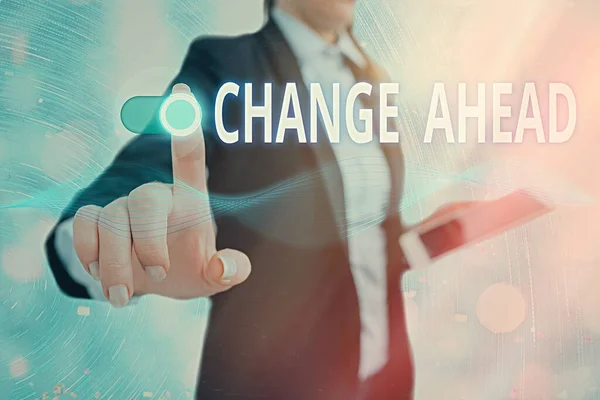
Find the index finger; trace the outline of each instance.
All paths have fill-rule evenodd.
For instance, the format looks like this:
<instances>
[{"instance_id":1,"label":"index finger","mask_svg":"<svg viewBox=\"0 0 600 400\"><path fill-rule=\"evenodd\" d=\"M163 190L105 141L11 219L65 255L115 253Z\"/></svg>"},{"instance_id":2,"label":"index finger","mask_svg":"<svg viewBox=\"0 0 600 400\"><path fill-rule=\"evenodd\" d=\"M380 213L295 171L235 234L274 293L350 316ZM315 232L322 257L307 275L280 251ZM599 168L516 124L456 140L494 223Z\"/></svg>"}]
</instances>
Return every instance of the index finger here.
<instances>
[{"instance_id":1,"label":"index finger","mask_svg":"<svg viewBox=\"0 0 600 400\"><path fill-rule=\"evenodd\" d=\"M172 93L161 108L161 120L167 124L166 128L171 135L171 141L172 163L174 183L174 190L190 188L206 193L206 175L204 138L201 123L201 110L190 89L186 84L176 84L173 88ZM190 112L190 106L194 114L192 125L183 129L179 129L175 128L168 123L167 108L175 107L175 114L180 106L180 112Z\"/></svg>"}]
</instances>

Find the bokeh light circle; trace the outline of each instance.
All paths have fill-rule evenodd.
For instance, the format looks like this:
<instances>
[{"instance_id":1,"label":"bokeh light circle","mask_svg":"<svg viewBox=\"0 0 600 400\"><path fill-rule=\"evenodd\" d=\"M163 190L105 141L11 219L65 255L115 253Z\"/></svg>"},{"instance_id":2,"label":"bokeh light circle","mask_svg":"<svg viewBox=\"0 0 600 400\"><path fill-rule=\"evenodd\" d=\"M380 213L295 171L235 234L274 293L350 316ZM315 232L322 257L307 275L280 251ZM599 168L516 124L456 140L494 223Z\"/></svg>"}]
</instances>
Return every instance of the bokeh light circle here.
<instances>
[{"instance_id":1,"label":"bokeh light circle","mask_svg":"<svg viewBox=\"0 0 600 400\"><path fill-rule=\"evenodd\" d=\"M526 303L521 293L514 287L505 283L496 283L485 289L478 299L477 304L477 315L481 324L490 331L494 333L508 333L514 331L518 326L522 324L526 316Z\"/></svg>"},{"instance_id":2,"label":"bokeh light circle","mask_svg":"<svg viewBox=\"0 0 600 400\"><path fill-rule=\"evenodd\" d=\"M9 368L9 372L12 378L17 378L23 376L28 372L29 368L28 363L26 359L22 357L15 357L10 363Z\"/></svg>"},{"instance_id":3,"label":"bokeh light circle","mask_svg":"<svg viewBox=\"0 0 600 400\"><path fill-rule=\"evenodd\" d=\"M44 257L41 250L32 250L30 243L12 245L4 250L0 259L1 264L5 274L10 278L16 282L21 282L21 283L34 281L42 277L45 271L44 264Z\"/></svg>"}]
</instances>

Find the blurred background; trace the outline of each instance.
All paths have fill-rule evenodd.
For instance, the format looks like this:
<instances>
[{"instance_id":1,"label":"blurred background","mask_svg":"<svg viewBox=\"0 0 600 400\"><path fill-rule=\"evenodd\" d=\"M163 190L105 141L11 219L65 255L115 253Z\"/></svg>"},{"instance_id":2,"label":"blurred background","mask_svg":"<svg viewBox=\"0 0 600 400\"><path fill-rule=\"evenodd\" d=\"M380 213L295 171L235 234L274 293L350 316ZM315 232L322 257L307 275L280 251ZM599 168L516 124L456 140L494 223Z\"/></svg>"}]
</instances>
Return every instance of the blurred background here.
<instances>
[{"instance_id":1,"label":"blurred background","mask_svg":"<svg viewBox=\"0 0 600 400\"><path fill-rule=\"evenodd\" d=\"M407 273L402 283L417 372L416 400L600 399L600 206L600 167L596 155L600 147L600 118L595 108L600 102L600 4L599 0L358 0L356 31L367 52L388 70L393 80L400 82L402 143L407 159L407 185L402 206L405 223L416 223L447 201L492 199L523 185L547 194L557 208L553 213L471 248L454 253L426 270ZM48 269L42 249L43 241L72 195L87 184L109 163L118 149L131 138L118 119L121 104L134 95L160 95L177 72L190 41L202 34L239 34L257 29L263 23L262 0L0 0L0 399L187 399L193 395L209 301L203 300L181 302L148 296L132 307L114 311L105 303L69 299L60 293ZM451 110L456 110L457 82L466 82L472 96L478 83L487 83L489 100L493 82L513 82L515 95L505 100L519 109L524 82L536 82L542 115L548 116L547 83L567 82L575 93L578 109L577 129L569 143L539 144L527 138L523 144L476 144L476 133L464 144L448 144L440 134L432 144L422 144L434 82L445 82ZM507 131L516 118L507 120Z\"/></svg>"}]
</instances>

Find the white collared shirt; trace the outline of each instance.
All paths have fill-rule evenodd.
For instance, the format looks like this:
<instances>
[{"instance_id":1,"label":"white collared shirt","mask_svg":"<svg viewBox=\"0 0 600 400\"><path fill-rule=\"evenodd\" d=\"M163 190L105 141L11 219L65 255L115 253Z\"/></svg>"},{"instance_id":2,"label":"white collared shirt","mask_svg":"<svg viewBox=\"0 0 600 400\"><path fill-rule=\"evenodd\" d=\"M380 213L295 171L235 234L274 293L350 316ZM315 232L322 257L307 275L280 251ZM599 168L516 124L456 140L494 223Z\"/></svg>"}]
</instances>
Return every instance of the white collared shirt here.
<instances>
[{"instance_id":1,"label":"white collared shirt","mask_svg":"<svg viewBox=\"0 0 600 400\"><path fill-rule=\"evenodd\" d=\"M361 328L359 379L365 379L379 371L388 360L388 333L385 236L380 224L384 217L390 190L389 167L376 139L366 144L357 144L350 140L346 132L340 132L340 143L333 143L332 147L340 168L344 189L350 263L359 301ZM356 83L352 72L343 62L342 53L361 68L367 62L350 37L346 34L341 35L336 45L329 45L316 33L294 17L276 7L271 14L297 59L303 79L308 86L312 83L320 83L329 109L333 110L332 83L340 83L340 104L345 105L348 89ZM60 223L56 231L55 244L58 255L73 279L85 287L93 299L106 300L100 283L94 280L83 268L76 254L73 244L73 219ZM356 102L354 113L356 126L360 130L364 123L357 119L360 103ZM340 107L340 120L345 121L345 107Z\"/></svg>"},{"instance_id":2,"label":"white collared shirt","mask_svg":"<svg viewBox=\"0 0 600 400\"><path fill-rule=\"evenodd\" d=\"M361 350L359 378L364 379L379 371L388 360L388 328L385 236L380 224L384 216L389 199L390 181L389 167L377 140L362 144L357 144L349 138L347 132L340 131L340 143L332 143L332 147L340 168L344 190L350 264L358 296L361 324ZM333 83L340 83L340 120L345 121L345 107L348 90L357 82L352 72L344 63L342 53L359 67L366 67L366 60L347 33L341 34L335 46L328 44L314 31L289 14L276 7L272 12L272 16L297 59L304 82L310 88L310 83L320 83L329 111L333 110ZM356 126L360 131L365 123L357 119L361 104L357 100L355 104L354 117ZM340 124L343 130L346 124Z\"/></svg>"}]
</instances>

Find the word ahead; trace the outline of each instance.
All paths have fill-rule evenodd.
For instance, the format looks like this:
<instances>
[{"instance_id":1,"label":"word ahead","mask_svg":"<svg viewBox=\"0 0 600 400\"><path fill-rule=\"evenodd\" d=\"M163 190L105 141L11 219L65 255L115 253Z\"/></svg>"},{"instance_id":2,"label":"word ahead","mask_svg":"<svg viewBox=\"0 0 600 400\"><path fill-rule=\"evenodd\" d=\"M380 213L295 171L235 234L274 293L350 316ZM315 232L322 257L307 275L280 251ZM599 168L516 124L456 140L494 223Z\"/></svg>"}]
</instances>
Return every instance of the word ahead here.
<instances>
[{"instance_id":1,"label":"word ahead","mask_svg":"<svg viewBox=\"0 0 600 400\"><path fill-rule=\"evenodd\" d=\"M512 83L494 83L492 89L492 143L522 143L525 132L535 132L537 143L546 143L546 137L549 143L563 143L570 139L575 130L576 122L576 102L574 94L570 87L562 83L549 83L547 117L548 136L546 134L535 83L525 83L515 131L502 131L502 122L508 123L513 114L511 106L501 104L502 96L512 94L513 87ZM477 119L477 129L478 143L485 143L489 136L486 130L488 123L485 116L490 114L486 108L486 85L481 82L478 86L478 102L474 105L467 105L466 83L458 83L458 143L465 143L467 139L467 118ZM427 126L424 138L424 143L431 143L434 132L444 132L446 141L450 143L456 142L453 125L453 120L450 114L445 85L441 83L436 83L433 90ZM563 123L565 129L558 130L559 121L558 102L559 96L566 98L566 105L567 121Z\"/></svg>"}]
</instances>

